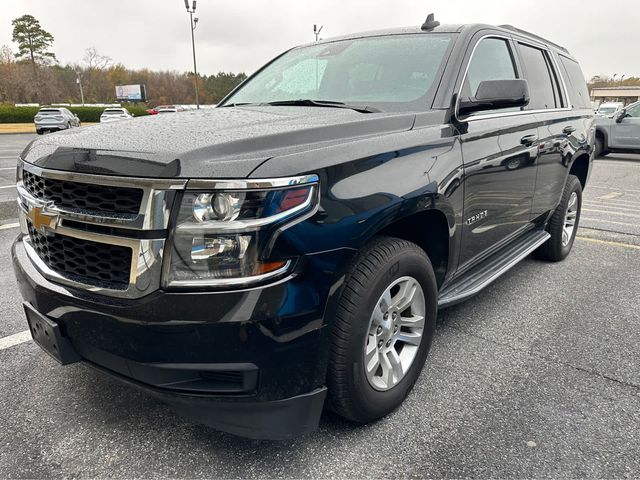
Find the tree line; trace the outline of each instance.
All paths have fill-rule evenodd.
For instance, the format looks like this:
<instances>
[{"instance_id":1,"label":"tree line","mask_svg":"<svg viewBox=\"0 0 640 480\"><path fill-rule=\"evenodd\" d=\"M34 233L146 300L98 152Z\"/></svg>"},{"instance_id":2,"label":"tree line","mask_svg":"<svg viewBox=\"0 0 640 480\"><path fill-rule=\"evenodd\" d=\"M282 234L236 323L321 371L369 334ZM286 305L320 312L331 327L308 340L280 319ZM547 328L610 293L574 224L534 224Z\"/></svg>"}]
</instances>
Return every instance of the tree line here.
<instances>
[{"instance_id":1,"label":"tree line","mask_svg":"<svg viewBox=\"0 0 640 480\"><path fill-rule=\"evenodd\" d=\"M7 45L0 47L0 103L81 103L79 81L82 85L85 103L115 103L115 85L142 84L146 86L148 104L153 106L163 104L195 104L194 77L192 72L156 71L148 69L129 69L97 51L94 47L87 48L81 63L61 65L52 51L54 36L42 28L37 19L29 14L13 20L13 42L18 45L15 52ZM243 73L221 72L214 75L197 75L201 104L215 104L247 76Z\"/></svg>"},{"instance_id":2,"label":"tree line","mask_svg":"<svg viewBox=\"0 0 640 480\"><path fill-rule=\"evenodd\" d=\"M629 77L622 76L618 78L617 74L612 77L605 75L596 75L589 80L588 85L589 89L598 88L620 86L630 87L631 86L640 86L640 77L631 76Z\"/></svg>"}]
</instances>

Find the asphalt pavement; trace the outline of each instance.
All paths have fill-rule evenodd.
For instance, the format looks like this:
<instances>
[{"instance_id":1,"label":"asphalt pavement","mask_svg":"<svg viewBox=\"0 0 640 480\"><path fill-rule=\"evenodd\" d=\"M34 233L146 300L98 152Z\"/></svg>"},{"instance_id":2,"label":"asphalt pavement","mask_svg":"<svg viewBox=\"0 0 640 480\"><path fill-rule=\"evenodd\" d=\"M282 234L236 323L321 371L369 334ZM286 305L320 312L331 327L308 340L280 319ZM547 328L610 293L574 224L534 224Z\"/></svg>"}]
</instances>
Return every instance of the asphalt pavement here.
<instances>
[{"instance_id":1,"label":"asphalt pavement","mask_svg":"<svg viewBox=\"0 0 640 480\"><path fill-rule=\"evenodd\" d=\"M640 157L614 156L596 162L585 197L581 229L569 259L556 265L528 258L471 301L441 312L429 360L413 392L397 412L371 426L355 426L327 413L317 433L287 443L245 440L185 421L156 400L80 365L60 367L31 341L24 341L25 322L9 256L9 246L17 232L12 219L0 220L0 306L4 314L0 323L0 477L183 477L250 478L473 477L636 478L640 476L640 196ZM11 167L30 135L0 136L0 168ZM13 183L12 172L1 178Z\"/></svg>"}]
</instances>

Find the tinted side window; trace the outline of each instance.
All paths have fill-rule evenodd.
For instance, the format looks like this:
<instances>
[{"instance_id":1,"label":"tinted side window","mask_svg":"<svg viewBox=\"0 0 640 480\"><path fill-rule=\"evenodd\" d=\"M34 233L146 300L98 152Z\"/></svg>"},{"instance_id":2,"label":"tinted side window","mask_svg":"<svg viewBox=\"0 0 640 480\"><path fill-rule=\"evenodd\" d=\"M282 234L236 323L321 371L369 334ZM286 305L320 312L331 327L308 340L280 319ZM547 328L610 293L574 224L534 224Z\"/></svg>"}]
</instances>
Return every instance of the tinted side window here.
<instances>
[{"instance_id":1,"label":"tinted side window","mask_svg":"<svg viewBox=\"0 0 640 480\"><path fill-rule=\"evenodd\" d=\"M503 80L516 79L517 75L509 45L506 40L497 38L485 38L476 47L469 65L463 91L463 96L473 97L476 93L479 85L482 81L491 80Z\"/></svg>"},{"instance_id":2,"label":"tinted side window","mask_svg":"<svg viewBox=\"0 0 640 480\"><path fill-rule=\"evenodd\" d=\"M578 63L566 57L559 55L560 62L565 71L565 78L568 82L568 87L570 91L570 99L574 108L591 108L591 103L584 76Z\"/></svg>"},{"instance_id":3,"label":"tinted side window","mask_svg":"<svg viewBox=\"0 0 640 480\"><path fill-rule=\"evenodd\" d=\"M636 118L640 117L640 103L634 105L627 108L626 111L627 116L631 117Z\"/></svg>"},{"instance_id":4,"label":"tinted side window","mask_svg":"<svg viewBox=\"0 0 640 480\"><path fill-rule=\"evenodd\" d=\"M558 97L558 89L554 85L555 80L548 61L547 55L543 50L520 43L520 55L524 67L529 88L530 98L530 104L524 108L528 110L549 109L559 107L561 103Z\"/></svg>"}]
</instances>

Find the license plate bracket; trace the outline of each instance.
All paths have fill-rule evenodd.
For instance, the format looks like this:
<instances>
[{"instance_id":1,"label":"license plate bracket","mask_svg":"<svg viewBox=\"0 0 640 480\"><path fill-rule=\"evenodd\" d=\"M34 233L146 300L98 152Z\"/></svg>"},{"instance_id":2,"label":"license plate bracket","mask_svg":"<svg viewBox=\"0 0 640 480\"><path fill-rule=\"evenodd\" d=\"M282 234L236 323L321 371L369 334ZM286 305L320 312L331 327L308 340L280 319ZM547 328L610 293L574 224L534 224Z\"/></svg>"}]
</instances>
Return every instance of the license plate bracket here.
<instances>
[{"instance_id":1,"label":"license plate bracket","mask_svg":"<svg viewBox=\"0 0 640 480\"><path fill-rule=\"evenodd\" d=\"M60 326L35 310L29 303L24 303L23 306L33 340L48 354L58 362L63 365L74 363L80 361L80 357L77 353L68 339L61 334Z\"/></svg>"}]
</instances>

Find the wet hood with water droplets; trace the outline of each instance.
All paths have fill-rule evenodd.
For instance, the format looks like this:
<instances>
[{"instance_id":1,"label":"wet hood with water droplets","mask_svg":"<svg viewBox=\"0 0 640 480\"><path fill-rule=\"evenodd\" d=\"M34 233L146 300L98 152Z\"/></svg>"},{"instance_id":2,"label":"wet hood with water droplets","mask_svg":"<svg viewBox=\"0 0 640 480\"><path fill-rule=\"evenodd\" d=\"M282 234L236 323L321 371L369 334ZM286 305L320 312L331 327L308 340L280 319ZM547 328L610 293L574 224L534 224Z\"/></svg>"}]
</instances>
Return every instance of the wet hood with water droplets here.
<instances>
[{"instance_id":1,"label":"wet hood with water droplets","mask_svg":"<svg viewBox=\"0 0 640 480\"><path fill-rule=\"evenodd\" d=\"M70 130L56 134L50 134L31 143L22 154L23 160L45 168L85 173L145 177L174 178L244 178L271 158L303 152L368 137L410 130L416 115L408 113L385 113L365 114L346 109L307 107L265 107L227 107L203 111L158 115Z\"/></svg>"}]
</instances>

